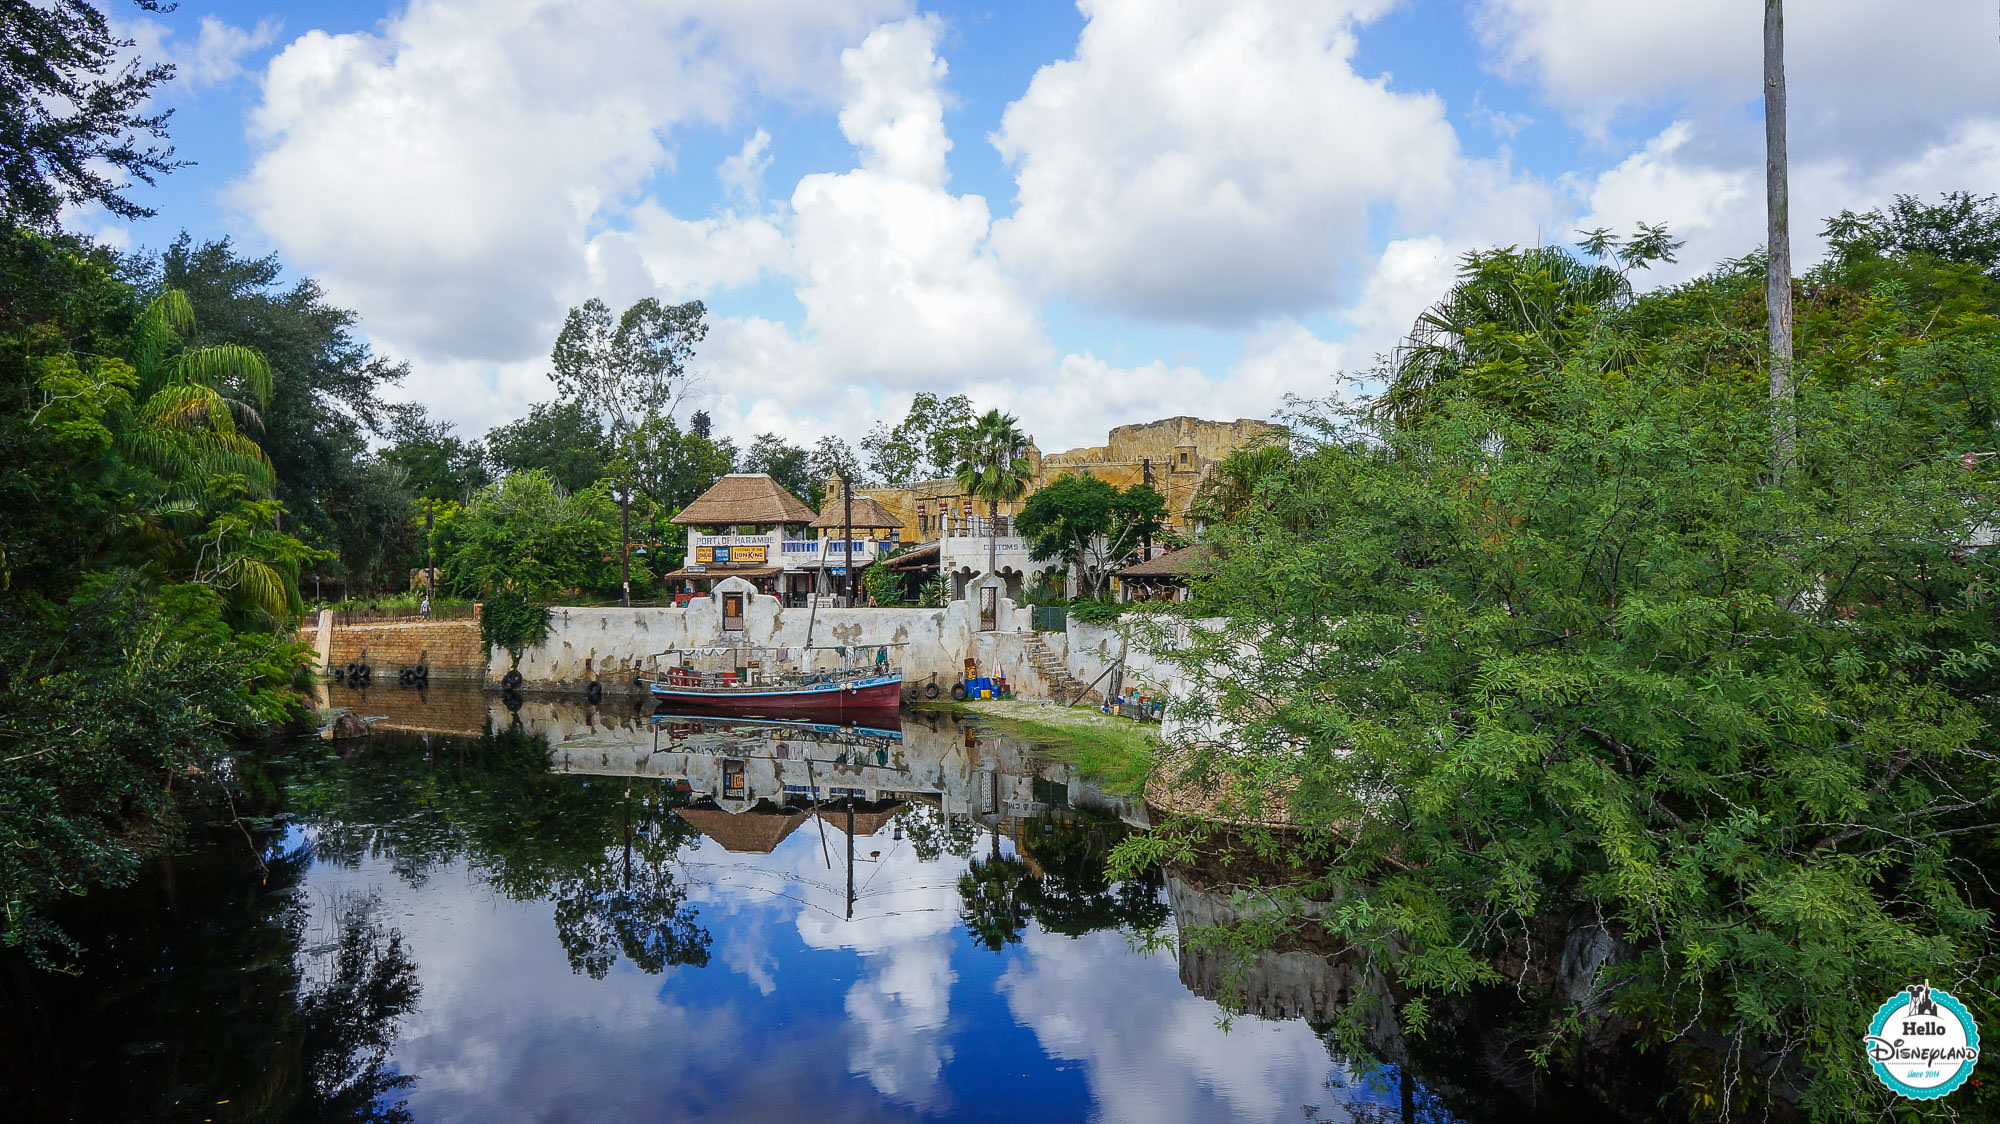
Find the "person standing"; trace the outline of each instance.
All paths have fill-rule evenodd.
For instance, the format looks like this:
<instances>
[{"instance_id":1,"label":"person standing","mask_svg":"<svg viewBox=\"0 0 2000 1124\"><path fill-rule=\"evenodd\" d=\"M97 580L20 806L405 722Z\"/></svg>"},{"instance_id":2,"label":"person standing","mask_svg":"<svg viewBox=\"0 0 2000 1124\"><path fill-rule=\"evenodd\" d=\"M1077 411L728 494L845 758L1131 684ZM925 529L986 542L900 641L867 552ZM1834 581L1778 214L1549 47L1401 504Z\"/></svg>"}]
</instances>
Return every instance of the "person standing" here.
<instances>
[{"instance_id":1,"label":"person standing","mask_svg":"<svg viewBox=\"0 0 2000 1124\"><path fill-rule=\"evenodd\" d=\"M427 593L422 600L420 606L420 616L427 620L429 616L431 607L428 595Z\"/></svg>"}]
</instances>

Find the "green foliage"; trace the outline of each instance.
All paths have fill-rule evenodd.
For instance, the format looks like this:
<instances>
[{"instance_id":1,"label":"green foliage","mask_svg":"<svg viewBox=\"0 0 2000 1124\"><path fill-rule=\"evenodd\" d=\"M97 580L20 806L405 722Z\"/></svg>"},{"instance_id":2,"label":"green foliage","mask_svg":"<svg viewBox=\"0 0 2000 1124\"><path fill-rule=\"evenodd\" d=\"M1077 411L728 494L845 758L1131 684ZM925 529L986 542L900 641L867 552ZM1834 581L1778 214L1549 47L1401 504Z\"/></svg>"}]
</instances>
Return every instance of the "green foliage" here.
<instances>
[{"instance_id":1,"label":"green foliage","mask_svg":"<svg viewBox=\"0 0 2000 1124\"><path fill-rule=\"evenodd\" d=\"M790 444L776 433L765 433L758 435L741 458L741 472L768 474L783 488L817 511L824 499L825 482L823 477L816 480L810 464L811 455L807 450Z\"/></svg>"},{"instance_id":2,"label":"green foliage","mask_svg":"<svg viewBox=\"0 0 2000 1124\"><path fill-rule=\"evenodd\" d=\"M1080 597L1069 602L1069 617L1086 624L1113 625L1130 607L1130 603L1092 597Z\"/></svg>"},{"instance_id":3,"label":"green foliage","mask_svg":"<svg viewBox=\"0 0 2000 1124\"><path fill-rule=\"evenodd\" d=\"M583 491L603 477L614 450L598 416L578 402L564 401L533 405L527 418L489 430L484 440L485 453L493 466L503 474L541 468L558 486L572 493Z\"/></svg>"},{"instance_id":4,"label":"green foliage","mask_svg":"<svg viewBox=\"0 0 2000 1124\"><path fill-rule=\"evenodd\" d=\"M523 651L544 642L550 630L550 613L547 604L531 604L522 595L509 593L497 595L483 603L480 614L481 638L488 647L506 650L516 666Z\"/></svg>"},{"instance_id":5,"label":"green foliage","mask_svg":"<svg viewBox=\"0 0 2000 1124\"><path fill-rule=\"evenodd\" d=\"M1149 485L1139 484L1121 489L1088 473L1071 472L1037 490L1024 505L1016 521L1037 560L1060 560L1076 574L1085 597L1095 599L1105 587L1111 574L1134 557L1147 537L1160 532L1166 519L1165 499Z\"/></svg>"},{"instance_id":6,"label":"green foliage","mask_svg":"<svg viewBox=\"0 0 2000 1124\"><path fill-rule=\"evenodd\" d=\"M270 464L277 498L285 505L288 529L312 546L336 550L339 556L324 572L355 583L401 585L397 572L411 563L412 541L405 526L413 501L408 473L367 454L366 439L387 417L376 394L407 375L407 366L374 355L355 334L355 313L329 305L318 282L306 277L282 286L284 269L275 256L245 257L226 238L197 244L183 232L155 263L127 263L129 268L144 268L143 286L182 293L197 327L191 339L194 344L229 343L255 348L272 372L271 393L260 407L257 440Z\"/></svg>"},{"instance_id":7,"label":"green foliage","mask_svg":"<svg viewBox=\"0 0 2000 1124\"><path fill-rule=\"evenodd\" d=\"M1860 215L1846 210L1826 224L1825 236L1843 258L1920 254L1940 261L1969 264L2000 280L2000 197L1959 192L1947 193L1937 204L1927 204L1908 195L1898 195L1887 213L1877 209Z\"/></svg>"},{"instance_id":8,"label":"green foliage","mask_svg":"<svg viewBox=\"0 0 2000 1124\"><path fill-rule=\"evenodd\" d=\"M0 85L8 94L0 100L0 220L53 228L62 208L97 204L125 219L149 217L155 212L132 201L123 191L132 179L152 185L156 176L179 168L171 147L154 147L140 138L165 139L168 111L147 113L154 89L175 74L172 64L145 65L126 54L134 42L117 37L102 10L85 0L57 0L49 4L12 4L7 12L8 34L0 39ZM159 12L160 0L136 0L139 8Z\"/></svg>"},{"instance_id":9,"label":"green foliage","mask_svg":"<svg viewBox=\"0 0 2000 1124\"><path fill-rule=\"evenodd\" d=\"M898 484L953 475L964 458L965 448L977 424L968 397L957 394L941 400L930 392L918 392L904 418L893 427L879 422L861 441L862 452L868 456L869 472L885 483Z\"/></svg>"},{"instance_id":10,"label":"green foliage","mask_svg":"<svg viewBox=\"0 0 2000 1124\"><path fill-rule=\"evenodd\" d=\"M1665 1049L1687 1081L1672 1116L1736 1114L1796 1093L1812 1117L1845 1120L1889 1111L1891 1099L1861 1064L1857 1037L1881 999L1912 980L1944 980L1976 1009L2000 1006L1990 869L1999 802L1991 700L2000 694L2000 576L1992 548L1971 545L2000 523L2000 492L1990 460L1968 472L1958 454L2000 446L2000 287L1967 264L1875 252L1839 257L1805 276L1800 318L1797 470L1771 479L1759 263L1734 262L1699 280L1628 301L1612 286L1595 302L1564 294L1539 303L1557 346L1523 345L1517 311L1453 299L1464 349L1441 381L1419 372L1424 408L1379 416L1319 408L1297 419L1312 442L1224 529L1198 593L1222 618L1178 649L1177 753L1229 813L1255 819L1280 804L1295 831L1263 841L1304 872L1268 889L1277 899L1334 902L1310 924L1384 973L1426 1013L1483 988L1526 997L1545 1035L1536 1056L1551 1065L1568 1055L1564 1025L1606 1026L1632 1045ZM1560 963L1568 936L1609 950L1603 974L1562 983L1597 997L1574 1010L1535 964ZM1480 256L1477 282L1554 294L1548 263L1508 252ZM1184 822L1128 852L1191 855L1204 828ZM1699 1080L1729 1093L1706 1104L1686 1092Z\"/></svg>"},{"instance_id":11,"label":"green foliage","mask_svg":"<svg viewBox=\"0 0 2000 1124\"><path fill-rule=\"evenodd\" d=\"M551 377L563 399L605 418L614 445L624 442L648 418L657 415L669 416L686 387L685 366L706 334L705 308L699 300L669 307L650 297L635 302L613 323L608 307L595 297L569 312L551 353Z\"/></svg>"},{"instance_id":12,"label":"green foliage","mask_svg":"<svg viewBox=\"0 0 2000 1124\"><path fill-rule=\"evenodd\" d=\"M431 420L421 405L410 403L387 407L389 445L381 452L381 460L401 473L413 495L425 500L463 502L492 479L485 463L485 453L477 441L468 441L454 435L451 423Z\"/></svg>"},{"instance_id":13,"label":"green foliage","mask_svg":"<svg viewBox=\"0 0 2000 1124\"><path fill-rule=\"evenodd\" d=\"M1291 461L1291 451L1287 443L1270 442L1256 444L1232 450L1203 477L1188 510L1190 519L1207 524L1217 524L1227 522L1252 502L1261 483L1275 474Z\"/></svg>"},{"instance_id":14,"label":"green foliage","mask_svg":"<svg viewBox=\"0 0 2000 1124\"><path fill-rule=\"evenodd\" d=\"M902 577L882 564L872 564L864 570L862 576L866 594L879 605L899 604L903 598Z\"/></svg>"},{"instance_id":15,"label":"green foliage","mask_svg":"<svg viewBox=\"0 0 2000 1124\"><path fill-rule=\"evenodd\" d=\"M176 822L175 780L210 767L231 741L301 718L305 709L291 682L311 652L278 636L237 633L226 623L223 597L203 585L172 585L153 590L140 574L126 571L89 576L63 604L27 593L0 600L0 829L0 887L6 888L0 942L44 961L67 943L44 912L50 899L123 882Z\"/></svg>"},{"instance_id":16,"label":"green foliage","mask_svg":"<svg viewBox=\"0 0 2000 1124\"><path fill-rule=\"evenodd\" d=\"M564 492L540 470L515 473L481 491L440 536L445 540L443 570L453 589L467 596L491 597L503 593L516 593L533 602L546 604L559 592L615 583L616 564L607 560L616 553L618 541L618 508L600 484L575 496Z\"/></svg>"}]
</instances>

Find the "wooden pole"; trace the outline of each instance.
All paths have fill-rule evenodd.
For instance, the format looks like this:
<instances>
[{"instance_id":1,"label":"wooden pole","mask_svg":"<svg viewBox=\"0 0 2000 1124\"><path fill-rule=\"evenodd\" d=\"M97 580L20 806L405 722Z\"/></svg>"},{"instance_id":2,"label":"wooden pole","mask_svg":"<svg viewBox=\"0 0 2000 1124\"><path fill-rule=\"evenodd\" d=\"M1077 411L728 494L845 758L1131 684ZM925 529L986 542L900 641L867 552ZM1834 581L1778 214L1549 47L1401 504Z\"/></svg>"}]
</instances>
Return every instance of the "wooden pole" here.
<instances>
[{"instance_id":1,"label":"wooden pole","mask_svg":"<svg viewBox=\"0 0 2000 1124\"><path fill-rule=\"evenodd\" d=\"M1769 389L1772 411L1774 471L1781 475L1792 456L1796 438L1794 407L1792 323L1793 319L1789 230L1788 179L1782 0L1766 0L1764 26L1764 85L1767 156L1767 322L1770 358Z\"/></svg>"},{"instance_id":2,"label":"wooden pole","mask_svg":"<svg viewBox=\"0 0 2000 1124\"><path fill-rule=\"evenodd\" d=\"M849 608L855 605L852 540L852 517L851 484L847 473L843 471L840 476L844 508L844 518L843 531L845 556L844 575L845 603Z\"/></svg>"}]
</instances>

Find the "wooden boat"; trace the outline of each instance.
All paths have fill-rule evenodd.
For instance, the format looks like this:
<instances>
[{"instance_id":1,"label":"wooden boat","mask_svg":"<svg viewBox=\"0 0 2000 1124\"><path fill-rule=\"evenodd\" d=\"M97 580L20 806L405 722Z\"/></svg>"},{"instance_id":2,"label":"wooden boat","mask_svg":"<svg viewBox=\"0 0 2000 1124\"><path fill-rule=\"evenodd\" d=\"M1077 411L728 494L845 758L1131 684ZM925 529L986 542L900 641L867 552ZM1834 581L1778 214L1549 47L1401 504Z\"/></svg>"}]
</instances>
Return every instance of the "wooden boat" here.
<instances>
[{"instance_id":1,"label":"wooden boat","mask_svg":"<svg viewBox=\"0 0 2000 1124\"><path fill-rule=\"evenodd\" d=\"M867 712L894 712L900 707L903 677L901 668L888 666L886 660L828 669L766 671L751 655L776 649L726 649L727 653L741 660L736 670L703 670L677 658L647 684L653 697L683 713L750 716L843 715ZM679 656L674 650L660 654ZM701 653L714 656L714 649Z\"/></svg>"}]
</instances>

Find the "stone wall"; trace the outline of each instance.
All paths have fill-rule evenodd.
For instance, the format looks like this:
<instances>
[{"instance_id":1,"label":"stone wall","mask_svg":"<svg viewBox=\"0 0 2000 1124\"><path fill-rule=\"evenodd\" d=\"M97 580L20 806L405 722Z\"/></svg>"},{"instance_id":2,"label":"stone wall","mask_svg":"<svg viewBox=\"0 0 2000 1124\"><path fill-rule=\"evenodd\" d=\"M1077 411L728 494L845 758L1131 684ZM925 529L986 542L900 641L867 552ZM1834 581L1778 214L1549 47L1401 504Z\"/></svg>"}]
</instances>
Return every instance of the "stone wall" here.
<instances>
[{"instance_id":1,"label":"stone wall","mask_svg":"<svg viewBox=\"0 0 2000 1124\"><path fill-rule=\"evenodd\" d=\"M553 608L548 641L523 653L519 666L526 690L579 690L596 677L607 692L634 692L634 676L649 676L662 666L661 652L738 645L787 649L787 667L839 667L843 657L831 648L895 644L889 659L904 669L906 684L922 684L935 674L942 692L962 675L965 658L980 659L980 672L997 665L1013 677L1016 668L1029 667L1024 642L1029 625L1029 611L1002 599L997 633L979 633L975 607L961 600L942 608L818 608L785 608L776 597L758 595L748 598L743 631L723 636L719 594L694 600L683 608ZM496 651L487 666L487 682L495 687L511 665L506 652ZM719 654L710 658L718 668L734 659ZM814 652L804 653L809 635Z\"/></svg>"},{"instance_id":2,"label":"stone wall","mask_svg":"<svg viewBox=\"0 0 2000 1124\"><path fill-rule=\"evenodd\" d=\"M376 682L392 681L399 670L421 664L427 667L432 681L449 680L481 681L486 675L487 657L476 619L397 621L334 625L331 613L321 613L318 623L301 629L300 640L314 646L320 657L322 673L354 663L366 663L371 667Z\"/></svg>"}]
</instances>

